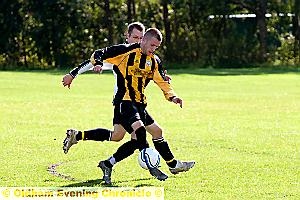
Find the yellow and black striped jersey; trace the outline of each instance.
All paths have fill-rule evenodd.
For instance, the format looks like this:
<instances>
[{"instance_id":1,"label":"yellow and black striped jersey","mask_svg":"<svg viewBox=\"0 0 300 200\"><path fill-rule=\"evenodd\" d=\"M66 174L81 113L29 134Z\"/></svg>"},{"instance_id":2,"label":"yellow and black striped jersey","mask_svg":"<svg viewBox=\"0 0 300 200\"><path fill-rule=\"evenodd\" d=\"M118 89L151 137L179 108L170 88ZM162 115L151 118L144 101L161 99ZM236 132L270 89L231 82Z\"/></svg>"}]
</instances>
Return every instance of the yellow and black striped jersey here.
<instances>
[{"instance_id":1,"label":"yellow and black striped jersey","mask_svg":"<svg viewBox=\"0 0 300 200\"><path fill-rule=\"evenodd\" d=\"M112 46L97 50L93 53L90 60L93 65L102 65L104 60L109 63L114 64L113 69L116 79L117 87L114 98L114 103L118 103L123 100L128 100L139 103L146 104L146 98L144 90L151 79L160 87L164 94L166 99L169 100L176 95L172 88L168 82L164 80L164 75L162 71L158 69L162 66L160 66L159 59L154 55L148 56L142 53L141 49L140 44L136 43L134 44L121 44Z\"/></svg>"}]
</instances>

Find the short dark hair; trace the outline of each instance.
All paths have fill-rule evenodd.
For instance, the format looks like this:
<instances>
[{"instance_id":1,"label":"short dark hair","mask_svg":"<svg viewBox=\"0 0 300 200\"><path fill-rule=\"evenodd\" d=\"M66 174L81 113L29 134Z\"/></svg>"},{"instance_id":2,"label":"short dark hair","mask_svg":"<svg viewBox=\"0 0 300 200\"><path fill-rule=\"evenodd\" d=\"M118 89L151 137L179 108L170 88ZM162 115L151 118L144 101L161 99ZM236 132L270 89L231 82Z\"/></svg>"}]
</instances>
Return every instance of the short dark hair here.
<instances>
[{"instance_id":1,"label":"short dark hair","mask_svg":"<svg viewBox=\"0 0 300 200\"><path fill-rule=\"evenodd\" d=\"M134 23L130 23L127 27L128 31L127 31L129 35L132 33L133 29L136 29L142 32L146 31L145 30L145 27L142 23L138 22L132 22Z\"/></svg>"},{"instance_id":2,"label":"short dark hair","mask_svg":"<svg viewBox=\"0 0 300 200\"><path fill-rule=\"evenodd\" d=\"M150 28L148 29L147 29L144 35L144 38L154 37L155 38L159 41L161 42L162 40L162 35L160 31L158 29L154 28Z\"/></svg>"}]
</instances>

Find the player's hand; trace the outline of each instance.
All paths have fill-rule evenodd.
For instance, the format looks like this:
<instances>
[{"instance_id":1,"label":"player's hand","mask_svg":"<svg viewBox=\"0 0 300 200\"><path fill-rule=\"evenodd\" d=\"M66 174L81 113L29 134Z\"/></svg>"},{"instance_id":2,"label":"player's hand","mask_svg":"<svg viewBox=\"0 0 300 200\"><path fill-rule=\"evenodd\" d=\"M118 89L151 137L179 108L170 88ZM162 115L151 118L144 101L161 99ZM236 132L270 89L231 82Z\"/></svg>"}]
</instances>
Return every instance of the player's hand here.
<instances>
[{"instance_id":1,"label":"player's hand","mask_svg":"<svg viewBox=\"0 0 300 200\"><path fill-rule=\"evenodd\" d=\"M70 86L74 78L69 74L67 74L63 77L62 82L64 87L67 86L70 90Z\"/></svg>"},{"instance_id":2,"label":"player's hand","mask_svg":"<svg viewBox=\"0 0 300 200\"><path fill-rule=\"evenodd\" d=\"M101 65L97 65L93 67L93 71L97 73L102 73L103 70Z\"/></svg>"},{"instance_id":3,"label":"player's hand","mask_svg":"<svg viewBox=\"0 0 300 200\"><path fill-rule=\"evenodd\" d=\"M175 97L172 98L172 102L176 103L174 104L179 104L182 109L183 104L183 100L180 98L175 96Z\"/></svg>"},{"instance_id":4,"label":"player's hand","mask_svg":"<svg viewBox=\"0 0 300 200\"><path fill-rule=\"evenodd\" d=\"M169 84L170 83L172 79L170 75L167 75L167 70L164 70L165 76L165 82L166 80Z\"/></svg>"}]
</instances>

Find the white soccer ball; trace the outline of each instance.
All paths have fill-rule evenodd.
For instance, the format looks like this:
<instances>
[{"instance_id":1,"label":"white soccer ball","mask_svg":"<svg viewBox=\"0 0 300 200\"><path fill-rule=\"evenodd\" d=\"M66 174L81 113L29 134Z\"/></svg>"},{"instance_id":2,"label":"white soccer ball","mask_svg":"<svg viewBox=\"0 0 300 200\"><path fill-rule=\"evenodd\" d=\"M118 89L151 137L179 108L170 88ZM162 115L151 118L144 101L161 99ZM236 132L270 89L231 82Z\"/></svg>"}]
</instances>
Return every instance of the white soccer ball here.
<instances>
[{"instance_id":1,"label":"white soccer ball","mask_svg":"<svg viewBox=\"0 0 300 200\"><path fill-rule=\"evenodd\" d=\"M155 168L157 168L159 166L160 162L160 156L157 150L156 150L152 148L146 148L141 151L140 152L138 158L139 165L144 169Z\"/></svg>"}]
</instances>

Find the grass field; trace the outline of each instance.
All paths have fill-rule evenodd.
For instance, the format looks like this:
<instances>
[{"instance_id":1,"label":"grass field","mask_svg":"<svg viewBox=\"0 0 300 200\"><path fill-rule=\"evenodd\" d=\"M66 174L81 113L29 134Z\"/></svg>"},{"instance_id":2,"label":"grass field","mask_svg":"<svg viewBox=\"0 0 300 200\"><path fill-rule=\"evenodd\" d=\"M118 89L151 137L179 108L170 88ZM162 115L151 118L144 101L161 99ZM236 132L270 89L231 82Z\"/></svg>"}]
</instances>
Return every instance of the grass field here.
<instances>
[{"instance_id":1,"label":"grass field","mask_svg":"<svg viewBox=\"0 0 300 200\"><path fill-rule=\"evenodd\" d=\"M185 70L169 71L173 78L172 84L176 92L185 100L183 109L176 105L165 101L160 89L153 84L148 87L147 92L150 113L164 128L164 134L176 158L184 160L196 160L196 166L188 172L177 175L171 175L163 161L161 169L169 174L169 179L164 182L160 182L152 178L147 171L137 165L137 154L115 165L112 177L114 187L164 187L166 200L227 199L300 199L300 72L296 70L294 72L256 69L228 70L199 69L189 71ZM72 147L66 156L62 150L62 143L67 128L73 127L82 130L99 127L112 128L112 95L114 79L112 73L105 73L101 75L89 74L80 75L74 82L70 90L62 87L61 82L63 71L32 72L1 72L0 74L0 139L1 143L0 158L1 167L0 174L0 186L37 186L104 187L101 182L102 174L96 166L100 160L105 159L113 153L121 143L84 141ZM74 178L74 180L67 180L49 173L46 169L53 164L60 164L56 169L58 173ZM128 134L125 140L130 139Z\"/></svg>"}]
</instances>

